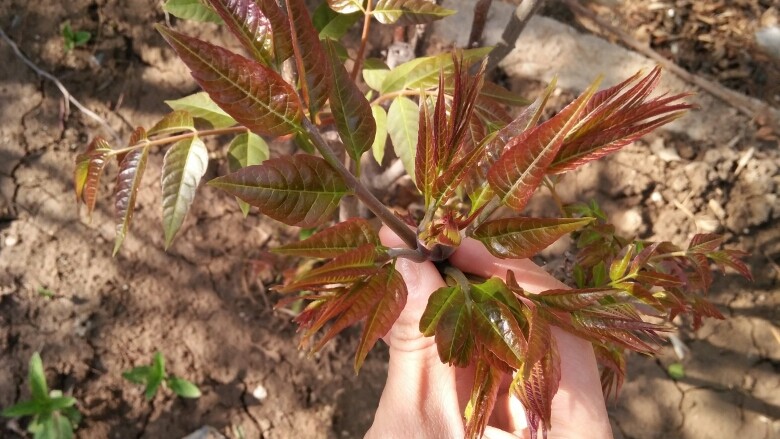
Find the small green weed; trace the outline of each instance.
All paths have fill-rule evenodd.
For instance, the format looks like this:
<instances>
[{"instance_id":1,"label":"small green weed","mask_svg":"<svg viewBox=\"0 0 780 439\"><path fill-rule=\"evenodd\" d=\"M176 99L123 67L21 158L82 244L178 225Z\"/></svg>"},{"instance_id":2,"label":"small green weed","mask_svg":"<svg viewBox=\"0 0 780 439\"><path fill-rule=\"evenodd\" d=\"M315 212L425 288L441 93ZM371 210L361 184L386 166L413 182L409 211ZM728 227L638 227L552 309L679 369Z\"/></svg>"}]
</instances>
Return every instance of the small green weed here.
<instances>
[{"instance_id":1,"label":"small green weed","mask_svg":"<svg viewBox=\"0 0 780 439\"><path fill-rule=\"evenodd\" d=\"M184 398L197 398L201 396L201 392L197 386L188 380L171 375L167 375L165 371L165 360L161 352L156 352L150 365L136 367L122 374L123 378L135 384L142 384L146 386L144 393L147 400L151 400L155 395L159 387L163 382L177 395Z\"/></svg>"},{"instance_id":2,"label":"small green weed","mask_svg":"<svg viewBox=\"0 0 780 439\"><path fill-rule=\"evenodd\" d=\"M68 52L79 46L85 45L91 38L90 32L86 31L73 31L71 27L69 22L66 21L62 26L61 31L64 41L65 52Z\"/></svg>"}]
</instances>

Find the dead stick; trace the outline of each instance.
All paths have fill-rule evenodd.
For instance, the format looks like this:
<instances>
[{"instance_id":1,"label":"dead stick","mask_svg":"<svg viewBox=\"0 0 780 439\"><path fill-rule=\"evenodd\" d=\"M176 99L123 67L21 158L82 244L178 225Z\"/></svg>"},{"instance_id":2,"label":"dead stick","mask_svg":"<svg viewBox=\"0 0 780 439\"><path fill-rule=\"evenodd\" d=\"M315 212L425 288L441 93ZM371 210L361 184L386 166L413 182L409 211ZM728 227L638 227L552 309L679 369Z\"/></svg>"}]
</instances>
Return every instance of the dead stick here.
<instances>
[{"instance_id":1,"label":"dead stick","mask_svg":"<svg viewBox=\"0 0 780 439\"><path fill-rule=\"evenodd\" d=\"M522 0L507 24L502 35L502 41L497 44L495 48L488 57L488 62L486 70L488 72L495 68L514 48L517 40L531 18L541 6L544 0Z\"/></svg>"},{"instance_id":2,"label":"dead stick","mask_svg":"<svg viewBox=\"0 0 780 439\"><path fill-rule=\"evenodd\" d=\"M114 139L117 143L121 144L122 140L118 133L108 124L106 120L87 108L71 95L62 83L54 76L40 68L25 56L18 47L6 34L0 26L0 36L11 48L17 57L22 60L25 64L39 75L53 82L65 98L68 101L78 108L83 113L99 123Z\"/></svg>"},{"instance_id":3,"label":"dead stick","mask_svg":"<svg viewBox=\"0 0 780 439\"><path fill-rule=\"evenodd\" d=\"M583 6L576 0L561 0L566 4L577 14L584 16L621 40L625 45L655 61L684 80L693 84L703 89L717 98L732 106L749 117L754 118L757 114L764 113L775 116L768 105L755 102L742 95L719 84L690 73L664 57L650 47L641 43L631 36L602 19L596 14Z\"/></svg>"}]
</instances>

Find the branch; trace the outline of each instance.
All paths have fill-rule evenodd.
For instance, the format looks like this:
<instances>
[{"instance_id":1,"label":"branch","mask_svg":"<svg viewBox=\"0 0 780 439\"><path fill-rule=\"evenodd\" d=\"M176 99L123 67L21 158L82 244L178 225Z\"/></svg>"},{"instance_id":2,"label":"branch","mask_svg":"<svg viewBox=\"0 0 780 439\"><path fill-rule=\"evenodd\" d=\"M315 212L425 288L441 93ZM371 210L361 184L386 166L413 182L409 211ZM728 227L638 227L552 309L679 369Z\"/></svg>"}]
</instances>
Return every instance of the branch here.
<instances>
[{"instance_id":1,"label":"branch","mask_svg":"<svg viewBox=\"0 0 780 439\"><path fill-rule=\"evenodd\" d=\"M487 20L489 10L492 4L492 0L478 0L474 7L474 13L471 30L466 48L473 48L478 47L482 37Z\"/></svg>"},{"instance_id":2,"label":"branch","mask_svg":"<svg viewBox=\"0 0 780 439\"><path fill-rule=\"evenodd\" d=\"M496 67L514 48L517 40L532 16L536 13L543 3L544 0L522 0L521 4L516 8L515 12L507 24L502 35L502 41L497 44L495 48L489 55L486 71L490 71Z\"/></svg>"},{"instance_id":3,"label":"branch","mask_svg":"<svg viewBox=\"0 0 780 439\"><path fill-rule=\"evenodd\" d=\"M391 212L361 183L357 179L354 175L347 170L310 120L303 118L303 129L309 136L315 146L323 157L341 176L349 187L354 190L355 194L383 223L389 227L412 249L417 249L417 236L407 225Z\"/></svg>"},{"instance_id":4,"label":"branch","mask_svg":"<svg viewBox=\"0 0 780 439\"><path fill-rule=\"evenodd\" d=\"M122 144L121 136L108 124L106 120L87 108L71 95L62 83L54 76L40 68L24 55L15 43L9 38L0 26L0 36L11 48L15 55L40 76L45 78L54 83L66 100L74 105L84 114L97 122L113 137L116 142Z\"/></svg>"},{"instance_id":5,"label":"branch","mask_svg":"<svg viewBox=\"0 0 780 439\"><path fill-rule=\"evenodd\" d=\"M576 13L592 21L605 30L618 38L628 47L653 60L686 81L698 86L722 101L732 106L749 117L754 118L757 114L764 113L777 117L769 105L752 101L746 97L715 82L710 81L687 71L671 61L667 59L651 48L641 43L628 34L612 25L599 17L595 13L581 5L578 0L561 0Z\"/></svg>"}]
</instances>

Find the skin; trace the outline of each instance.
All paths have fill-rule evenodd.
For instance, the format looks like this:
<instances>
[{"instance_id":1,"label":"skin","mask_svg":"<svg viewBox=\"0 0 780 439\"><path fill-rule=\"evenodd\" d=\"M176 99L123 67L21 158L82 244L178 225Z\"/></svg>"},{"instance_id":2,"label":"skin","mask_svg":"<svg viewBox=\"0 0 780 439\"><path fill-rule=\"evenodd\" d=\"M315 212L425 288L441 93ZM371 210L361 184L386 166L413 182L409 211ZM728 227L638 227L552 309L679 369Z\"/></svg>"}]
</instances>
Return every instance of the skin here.
<instances>
[{"instance_id":1,"label":"skin","mask_svg":"<svg viewBox=\"0 0 780 439\"><path fill-rule=\"evenodd\" d=\"M383 340L389 345L390 356L387 379L373 423L365 437L370 439L403 438L455 438L464 437L463 410L468 400L473 380L473 370L451 367L440 362L433 337L423 337L418 328L419 321L431 293L445 284L432 262L416 263L400 258L396 265L408 288L407 303L399 318ZM595 357L590 343L556 328L552 329L561 357L561 379L558 391L552 402L552 427L547 438L588 439L611 438L612 434L602 393ZM508 270L513 270L517 280L525 290L535 293L546 290L567 287L529 260L504 260L495 258L477 241L467 238L450 259L451 263L463 271L486 277L497 276L503 278ZM484 437L492 439L529 438L523 406L509 391L510 376L506 376ZM380 233L383 245L395 247L403 246L403 242L389 229L383 228Z\"/></svg>"}]
</instances>

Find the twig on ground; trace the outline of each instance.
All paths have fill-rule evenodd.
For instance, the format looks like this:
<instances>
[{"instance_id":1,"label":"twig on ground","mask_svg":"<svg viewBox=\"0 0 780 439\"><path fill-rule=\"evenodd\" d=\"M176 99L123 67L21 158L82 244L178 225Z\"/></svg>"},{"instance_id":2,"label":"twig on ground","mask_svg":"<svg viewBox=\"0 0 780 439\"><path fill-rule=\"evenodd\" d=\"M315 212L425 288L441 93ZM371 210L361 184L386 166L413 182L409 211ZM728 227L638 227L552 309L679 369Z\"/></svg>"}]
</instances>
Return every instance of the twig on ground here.
<instances>
[{"instance_id":1,"label":"twig on ground","mask_svg":"<svg viewBox=\"0 0 780 439\"><path fill-rule=\"evenodd\" d=\"M502 36L502 41L497 44L495 48L488 57L488 61L486 71L490 71L496 67L514 48L517 40L527 24L543 3L543 0L523 0L516 9L513 15L507 24Z\"/></svg>"},{"instance_id":2,"label":"twig on ground","mask_svg":"<svg viewBox=\"0 0 780 439\"><path fill-rule=\"evenodd\" d=\"M581 5L578 0L562 0L564 4L568 5L575 14L582 16L592 21L605 30L618 38L628 47L653 60L682 79L703 89L717 98L732 106L749 117L754 119L758 114L765 113L773 117L776 123L778 115L769 105L753 101L739 93L689 72L667 59L647 45L643 44L625 32L617 28L601 18L592 11Z\"/></svg>"},{"instance_id":3,"label":"twig on ground","mask_svg":"<svg viewBox=\"0 0 780 439\"><path fill-rule=\"evenodd\" d=\"M18 58L23 61L26 65L40 76L45 78L54 83L66 100L66 113L67 111L67 102L71 103L79 109L84 114L97 122L113 137L116 142L122 144L121 136L109 125L107 121L86 107L73 97L62 83L54 76L40 68L24 55L15 43L8 36L0 26L0 37L7 43Z\"/></svg>"}]
</instances>

